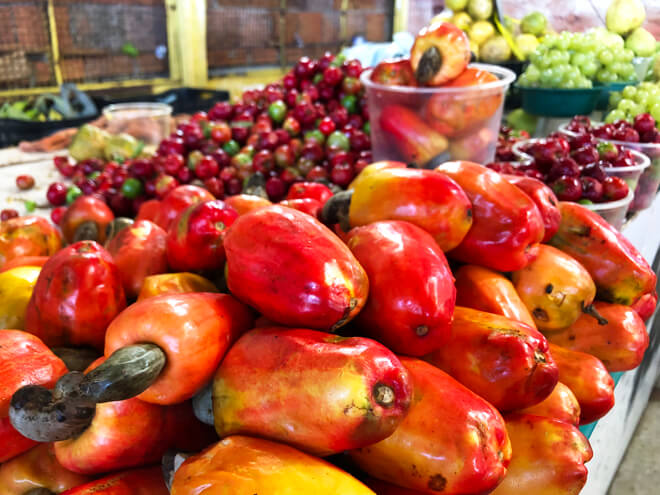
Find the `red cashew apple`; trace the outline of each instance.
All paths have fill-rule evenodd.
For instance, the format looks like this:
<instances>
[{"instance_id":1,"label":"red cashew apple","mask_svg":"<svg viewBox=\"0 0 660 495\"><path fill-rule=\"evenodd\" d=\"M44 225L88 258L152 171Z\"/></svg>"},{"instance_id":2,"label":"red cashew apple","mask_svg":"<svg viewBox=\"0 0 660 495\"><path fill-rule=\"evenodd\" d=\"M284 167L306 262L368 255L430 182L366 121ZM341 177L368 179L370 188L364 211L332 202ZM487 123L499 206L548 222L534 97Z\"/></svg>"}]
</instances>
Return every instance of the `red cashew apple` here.
<instances>
[{"instance_id":1,"label":"red cashew apple","mask_svg":"<svg viewBox=\"0 0 660 495\"><path fill-rule=\"evenodd\" d=\"M417 82L423 85L440 86L460 75L466 68L470 59L470 49L468 37L461 29L448 22L436 22L428 26L424 27L417 35L411 50L410 61Z\"/></svg>"},{"instance_id":2,"label":"red cashew apple","mask_svg":"<svg viewBox=\"0 0 660 495\"><path fill-rule=\"evenodd\" d=\"M30 256L49 256L60 250L62 242L60 233L54 225L44 218L36 216L27 216L9 219L0 223L0 268L3 268L6 263L16 258Z\"/></svg>"},{"instance_id":3,"label":"red cashew apple","mask_svg":"<svg viewBox=\"0 0 660 495\"><path fill-rule=\"evenodd\" d=\"M161 201L153 221L163 229L169 231L170 226L178 215L180 213L191 205L206 201L210 201L215 199L209 191L203 188L192 185L186 185L177 187L168 193Z\"/></svg>"},{"instance_id":4,"label":"red cashew apple","mask_svg":"<svg viewBox=\"0 0 660 495\"><path fill-rule=\"evenodd\" d=\"M518 411L520 413L541 416L562 421L578 426L580 422L580 406L578 400L570 389L559 381L550 395L540 403Z\"/></svg>"},{"instance_id":5,"label":"red cashew apple","mask_svg":"<svg viewBox=\"0 0 660 495\"><path fill-rule=\"evenodd\" d=\"M59 224L64 238L69 244L79 240L89 239L98 241L100 244L104 244L106 237L106 227L114 218L114 214L104 201L94 196L80 196L69 205ZM83 224L92 229L87 231L85 237L77 238L77 231Z\"/></svg>"},{"instance_id":6,"label":"red cashew apple","mask_svg":"<svg viewBox=\"0 0 660 495\"><path fill-rule=\"evenodd\" d=\"M129 470L109 475L94 481L69 489L60 495L169 495L160 467L152 467Z\"/></svg>"}]
</instances>

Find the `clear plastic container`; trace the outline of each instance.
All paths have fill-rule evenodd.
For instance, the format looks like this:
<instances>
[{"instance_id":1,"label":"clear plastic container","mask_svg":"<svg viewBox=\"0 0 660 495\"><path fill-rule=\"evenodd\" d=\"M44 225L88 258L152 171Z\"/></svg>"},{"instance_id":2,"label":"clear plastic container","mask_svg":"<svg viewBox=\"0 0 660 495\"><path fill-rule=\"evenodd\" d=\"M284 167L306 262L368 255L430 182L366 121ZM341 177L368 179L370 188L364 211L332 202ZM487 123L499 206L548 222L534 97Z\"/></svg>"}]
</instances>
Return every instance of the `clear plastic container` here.
<instances>
[{"instance_id":1,"label":"clear plastic container","mask_svg":"<svg viewBox=\"0 0 660 495\"><path fill-rule=\"evenodd\" d=\"M630 207L630 212L635 212L643 210L650 207L660 186L660 143L640 143L612 140L607 141L645 155L650 161L650 166L643 171L638 181L633 201ZM568 123L559 126L559 131L571 138L578 134L567 129ZM592 126L599 126L601 123L592 122Z\"/></svg>"},{"instance_id":2,"label":"clear plastic container","mask_svg":"<svg viewBox=\"0 0 660 495\"><path fill-rule=\"evenodd\" d=\"M157 146L163 139L169 135L172 110L172 106L162 103L135 103L114 104L103 108L103 116L108 120L108 126L106 130L112 134L126 133L142 141L147 145Z\"/></svg>"},{"instance_id":3,"label":"clear plastic container","mask_svg":"<svg viewBox=\"0 0 660 495\"><path fill-rule=\"evenodd\" d=\"M618 230L620 230L624 224L627 212L628 211L633 200L634 194L630 189L628 195L624 198L620 200L603 203L583 204L583 206L597 213Z\"/></svg>"},{"instance_id":4,"label":"clear plastic container","mask_svg":"<svg viewBox=\"0 0 660 495\"><path fill-rule=\"evenodd\" d=\"M639 211L631 209L634 202L641 187L641 179L650 168L651 162L647 156L643 153L629 147L635 160L635 165L628 167L610 167L604 168L605 173L610 176L615 176L624 180L628 185L630 191L634 191L633 203L630 204L631 211ZM532 139L520 141L514 144L512 148L513 153L522 160L531 159L531 156L521 150L523 145L539 141L543 138L534 138ZM576 134L565 130L560 131L568 136Z\"/></svg>"},{"instance_id":5,"label":"clear plastic container","mask_svg":"<svg viewBox=\"0 0 660 495\"><path fill-rule=\"evenodd\" d=\"M398 160L430 168L448 160L467 160L483 163L491 162L494 158L506 91L515 78L515 74L506 68L485 64L471 64L470 66L486 71L496 76L498 80L474 86L456 87L424 87L390 86L374 83L371 79L372 69L363 72L360 78L366 89L370 119L373 160Z\"/></svg>"}]
</instances>

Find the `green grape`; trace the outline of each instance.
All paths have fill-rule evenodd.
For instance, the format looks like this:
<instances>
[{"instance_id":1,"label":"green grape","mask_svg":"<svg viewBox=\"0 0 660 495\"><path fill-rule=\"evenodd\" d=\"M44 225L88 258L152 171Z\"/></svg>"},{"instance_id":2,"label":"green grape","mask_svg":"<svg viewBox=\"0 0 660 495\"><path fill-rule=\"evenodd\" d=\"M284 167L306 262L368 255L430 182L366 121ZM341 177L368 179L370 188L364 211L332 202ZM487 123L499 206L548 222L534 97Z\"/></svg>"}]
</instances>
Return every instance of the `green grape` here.
<instances>
[{"instance_id":1,"label":"green grape","mask_svg":"<svg viewBox=\"0 0 660 495\"><path fill-rule=\"evenodd\" d=\"M607 123L613 123L619 120L624 120L626 116L625 112L619 109L614 109L606 116L605 121Z\"/></svg>"},{"instance_id":2,"label":"green grape","mask_svg":"<svg viewBox=\"0 0 660 495\"><path fill-rule=\"evenodd\" d=\"M586 36L583 41L580 47L575 51L581 51L587 53L591 53L595 51L598 47L598 42L594 36Z\"/></svg>"},{"instance_id":3,"label":"green grape","mask_svg":"<svg viewBox=\"0 0 660 495\"><path fill-rule=\"evenodd\" d=\"M555 66L560 64L561 62L562 64L562 52L556 49L553 49L548 52L546 57L548 60L551 66Z\"/></svg>"},{"instance_id":4,"label":"green grape","mask_svg":"<svg viewBox=\"0 0 660 495\"><path fill-rule=\"evenodd\" d=\"M622 53L622 60L625 62L632 62L632 61L634 57L634 53L632 50L628 49L624 49Z\"/></svg>"},{"instance_id":5,"label":"green grape","mask_svg":"<svg viewBox=\"0 0 660 495\"><path fill-rule=\"evenodd\" d=\"M601 69L596 75L596 79L600 82L604 84L610 83L614 80L615 80L616 75L611 72L605 68Z\"/></svg>"},{"instance_id":6,"label":"green grape","mask_svg":"<svg viewBox=\"0 0 660 495\"><path fill-rule=\"evenodd\" d=\"M538 81L540 77L540 70L536 65L532 64L530 64L525 71L528 81L533 82L533 83Z\"/></svg>"},{"instance_id":7,"label":"green grape","mask_svg":"<svg viewBox=\"0 0 660 495\"><path fill-rule=\"evenodd\" d=\"M611 64L614 60L614 58L612 52L608 49L606 48L599 51L598 56L599 61L604 65L608 65Z\"/></svg>"},{"instance_id":8,"label":"green grape","mask_svg":"<svg viewBox=\"0 0 660 495\"><path fill-rule=\"evenodd\" d=\"M538 60L534 62L539 68L543 69L548 68L552 65L547 53L545 53Z\"/></svg>"},{"instance_id":9,"label":"green grape","mask_svg":"<svg viewBox=\"0 0 660 495\"><path fill-rule=\"evenodd\" d=\"M621 92L611 92L609 96L609 106L612 107L616 107L622 99L623 98Z\"/></svg>"},{"instance_id":10,"label":"green grape","mask_svg":"<svg viewBox=\"0 0 660 495\"><path fill-rule=\"evenodd\" d=\"M625 63L622 70L619 74L620 75L622 80L625 81L632 81L637 79L635 70L633 65L629 63Z\"/></svg>"},{"instance_id":11,"label":"green grape","mask_svg":"<svg viewBox=\"0 0 660 495\"><path fill-rule=\"evenodd\" d=\"M625 113L629 113L630 112L634 109L636 108L636 103L632 100L627 98L623 98L619 103L617 107L620 110Z\"/></svg>"},{"instance_id":12,"label":"green grape","mask_svg":"<svg viewBox=\"0 0 660 495\"><path fill-rule=\"evenodd\" d=\"M582 76L579 83L579 87L584 88L592 88L593 86L593 84L591 80L583 76Z\"/></svg>"},{"instance_id":13,"label":"green grape","mask_svg":"<svg viewBox=\"0 0 660 495\"><path fill-rule=\"evenodd\" d=\"M590 79L591 79L595 76L598 71L600 66L597 62L593 61L588 61L585 65L581 67L581 71L584 76Z\"/></svg>"},{"instance_id":14,"label":"green grape","mask_svg":"<svg viewBox=\"0 0 660 495\"><path fill-rule=\"evenodd\" d=\"M637 88L634 86L630 85L625 87L624 87L622 91L622 97L630 100L634 99L637 93Z\"/></svg>"},{"instance_id":15,"label":"green grape","mask_svg":"<svg viewBox=\"0 0 660 495\"><path fill-rule=\"evenodd\" d=\"M606 67L611 72L618 75L625 67L625 63L616 60Z\"/></svg>"},{"instance_id":16,"label":"green grape","mask_svg":"<svg viewBox=\"0 0 660 495\"><path fill-rule=\"evenodd\" d=\"M561 63L568 64L570 63L571 54L567 51L563 51L561 52L560 53L560 59Z\"/></svg>"},{"instance_id":17,"label":"green grape","mask_svg":"<svg viewBox=\"0 0 660 495\"><path fill-rule=\"evenodd\" d=\"M646 110L646 106L638 103L635 103L633 107L630 109L629 114L633 117L640 114L644 113Z\"/></svg>"},{"instance_id":18,"label":"green grape","mask_svg":"<svg viewBox=\"0 0 660 495\"><path fill-rule=\"evenodd\" d=\"M526 72L522 74L521 74L518 79L518 84L525 87L532 86L532 81L530 81L527 72Z\"/></svg>"},{"instance_id":19,"label":"green grape","mask_svg":"<svg viewBox=\"0 0 660 495\"><path fill-rule=\"evenodd\" d=\"M575 89L577 86L576 82L572 79L568 78L570 79L564 79L560 82L559 87L563 89Z\"/></svg>"},{"instance_id":20,"label":"green grape","mask_svg":"<svg viewBox=\"0 0 660 495\"><path fill-rule=\"evenodd\" d=\"M559 87L563 79L564 73L559 71L558 71L556 67L550 80L549 86L552 87Z\"/></svg>"},{"instance_id":21,"label":"green grape","mask_svg":"<svg viewBox=\"0 0 660 495\"><path fill-rule=\"evenodd\" d=\"M649 100L649 96L647 91L643 90L638 90L637 93L633 99L637 104L643 106L641 107L646 108Z\"/></svg>"},{"instance_id":22,"label":"green grape","mask_svg":"<svg viewBox=\"0 0 660 495\"><path fill-rule=\"evenodd\" d=\"M660 103L655 103L649 108L649 112L653 118L657 121L660 121Z\"/></svg>"},{"instance_id":23,"label":"green grape","mask_svg":"<svg viewBox=\"0 0 660 495\"><path fill-rule=\"evenodd\" d=\"M577 80L582 76L582 74L579 68L575 66L568 66L568 70L567 71L570 75L572 79Z\"/></svg>"},{"instance_id":24,"label":"green grape","mask_svg":"<svg viewBox=\"0 0 660 495\"><path fill-rule=\"evenodd\" d=\"M571 57L571 61L570 59L571 64L578 67L582 67L587 61L588 59L586 53L576 52Z\"/></svg>"},{"instance_id":25,"label":"green grape","mask_svg":"<svg viewBox=\"0 0 660 495\"><path fill-rule=\"evenodd\" d=\"M563 51L568 50L571 44L572 40L572 33L563 30L560 34L556 42L557 48Z\"/></svg>"},{"instance_id":26,"label":"green grape","mask_svg":"<svg viewBox=\"0 0 660 495\"><path fill-rule=\"evenodd\" d=\"M541 70L540 76L539 80L542 86L548 86L550 85L550 81L554 78L554 70L552 67L548 67Z\"/></svg>"}]
</instances>

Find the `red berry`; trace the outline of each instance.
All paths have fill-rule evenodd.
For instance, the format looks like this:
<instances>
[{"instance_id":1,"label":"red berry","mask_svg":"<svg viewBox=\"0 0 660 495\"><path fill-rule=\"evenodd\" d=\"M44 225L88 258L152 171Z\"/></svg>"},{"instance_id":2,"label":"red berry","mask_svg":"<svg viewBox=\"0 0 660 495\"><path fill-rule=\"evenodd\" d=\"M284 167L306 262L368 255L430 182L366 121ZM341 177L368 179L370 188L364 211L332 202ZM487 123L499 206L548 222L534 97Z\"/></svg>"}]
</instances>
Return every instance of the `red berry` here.
<instances>
[{"instance_id":1,"label":"red berry","mask_svg":"<svg viewBox=\"0 0 660 495\"><path fill-rule=\"evenodd\" d=\"M333 167L330 173L330 178L332 182L342 187L348 186L354 177L354 173L353 168L350 164L346 163L342 163Z\"/></svg>"},{"instance_id":2,"label":"red berry","mask_svg":"<svg viewBox=\"0 0 660 495\"><path fill-rule=\"evenodd\" d=\"M603 187L601 183L596 179L592 177L586 176L582 176L580 180L582 188L582 194L583 198L587 199L593 202L600 202L603 194Z\"/></svg>"},{"instance_id":3,"label":"red berry","mask_svg":"<svg viewBox=\"0 0 660 495\"><path fill-rule=\"evenodd\" d=\"M283 180L278 177L271 177L266 180L265 189L268 196L271 201L276 202L280 201L285 196L286 192L286 184Z\"/></svg>"},{"instance_id":4,"label":"red berry","mask_svg":"<svg viewBox=\"0 0 660 495\"><path fill-rule=\"evenodd\" d=\"M575 150L571 153L571 157L580 165L584 166L590 163L598 162L599 158L599 155L597 150L592 146L587 145L582 147Z\"/></svg>"},{"instance_id":5,"label":"red berry","mask_svg":"<svg viewBox=\"0 0 660 495\"><path fill-rule=\"evenodd\" d=\"M47 200L54 206L59 206L64 205L66 201L67 187L63 183L55 182L50 185L47 191Z\"/></svg>"},{"instance_id":6,"label":"red berry","mask_svg":"<svg viewBox=\"0 0 660 495\"><path fill-rule=\"evenodd\" d=\"M327 136L336 130L336 126L333 120L329 117L324 117L319 124L319 130L326 136Z\"/></svg>"},{"instance_id":7,"label":"red berry","mask_svg":"<svg viewBox=\"0 0 660 495\"><path fill-rule=\"evenodd\" d=\"M210 136L213 141L218 144L223 144L230 140L232 135L231 127L225 122L218 122L211 127Z\"/></svg>"},{"instance_id":8,"label":"red berry","mask_svg":"<svg viewBox=\"0 0 660 495\"><path fill-rule=\"evenodd\" d=\"M9 219L18 217L19 215L18 211L14 209L3 209L0 213L0 221L4 221L9 220Z\"/></svg>"},{"instance_id":9,"label":"red berry","mask_svg":"<svg viewBox=\"0 0 660 495\"><path fill-rule=\"evenodd\" d=\"M551 183L550 186L557 196L560 201L578 201L582 196L582 187L580 181L577 177L562 176Z\"/></svg>"},{"instance_id":10,"label":"red berry","mask_svg":"<svg viewBox=\"0 0 660 495\"><path fill-rule=\"evenodd\" d=\"M55 225L59 225L61 221L63 216L67 209L67 207L63 206L59 206L54 208L51 212L50 216L51 220Z\"/></svg>"},{"instance_id":11,"label":"red berry","mask_svg":"<svg viewBox=\"0 0 660 495\"><path fill-rule=\"evenodd\" d=\"M17 187L21 190L27 190L32 188L35 184L34 178L30 175L20 175L16 177L16 183Z\"/></svg>"},{"instance_id":12,"label":"red berry","mask_svg":"<svg viewBox=\"0 0 660 495\"><path fill-rule=\"evenodd\" d=\"M284 168L294 165L295 157L293 151L289 145L285 144L277 147L274 153L274 159L277 166Z\"/></svg>"},{"instance_id":13,"label":"red berry","mask_svg":"<svg viewBox=\"0 0 660 495\"><path fill-rule=\"evenodd\" d=\"M357 60L350 60L345 62L343 67L345 72L348 77L359 78L362 71L361 63Z\"/></svg>"},{"instance_id":14,"label":"red berry","mask_svg":"<svg viewBox=\"0 0 660 495\"><path fill-rule=\"evenodd\" d=\"M68 177L72 177L75 171L75 166L70 162L68 157L64 156L57 156L53 158L54 164L57 169L63 176Z\"/></svg>"},{"instance_id":15,"label":"red berry","mask_svg":"<svg viewBox=\"0 0 660 495\"><path fill-rule=\"evenodd\" d=\"M225 188L226 194L230 196L240 194L242 190L242 184L241 180L235 177L228 180L225 184Z\"/></svg>"},{"instance_id":16,"label":"red berry","mask_svg":"<svg viewBox=\"0 0 660 495\"><path fill-rule=\"evenodd\" d=\"M296 77L293 73L288 73L283 77L282 82L283 87L287 90L295 89L298 85L298 81Z\"/></svg>"},{"instance_id":17,"label":"red berry","mask_svg":"<svg viewBox=\"0 0 660 495\"><path fill-rule=\"evenodd\" d=\"M561 158L556 162L552 165L547 175L547 181L551 182L558 178L562 176L577 177L580 175L580 168L576 161L571 158Z\"/></svg>"},{"instance_id":18,"label":"red berry","mask_svg":"<svg viewBox=\"0 0 660 495\"><path fill-rule=\"evenodd\" d=\"M352 150L359 151L366 150L371 148L371 142L369 136L362 131L358 130L354 130L350 136L350 145Z\"/></svg>"},{"instance_id":19,"label":"red berry","mask_svg":"<svg viewBox=\"0 0 660 495\"><path fill-rule=\"evenodd\" d=\"M266 149L262 149L255 154L252 161L252 170L255 172L260 172L265 174L274 168L275 164L275 159L272 152Z\"/></svg>"},{"instance_id":20,"label":"red berry","mask_svg":"<svg viewBox=\"0 0 660 495\"><path fill-rule=\"evenodd\" d=\"M204 180L213 177L217 175L219 171L219 167L216 161L210 156L206 155L201 158L196 164L194 168L195 176L202 180Z\"/></svg>"},{"instance_id":21,"label":"red berry","mask_svg":"<svg viewBox=\"0 0 660 495\"><path fill-rule=\"evenodd\" d=\"M314 122L317 117L317 113L315 107L311 103L303 101L296 105L294 109L294 116L303 126L308 125Z\"/></svg>"},{"instance_id":22,"label":"red berry","mask_svg":"<svg viewBox=\"0 0 660 495\"><path fill-rule=\"evenodd\" d=\"M323 149L316 141L309 140L304 144L301 152L301 156L315 162L319 162L323 157L324 154Z\"/></svg>"},{"instance_id":23,"label":"red berry","mask_svg":"<svg viewBox=\"0 0 660 495\"><path fill-rule=\"evenodd\" d=\"M607 201L616 201L624 198L628 195L629 189L627 183L619 177L613 176L608 176L602 181L603 199Z\"/></svg>"},{"instance_id":24,"label":"red berry","mask_svg":"<svg viewBox=\"0 0 660 495\"><path fill-rule=\"evenodd\" d=\"M301 126L299 122L296 118L292 117L287 117L283 124L283 130L287 131L290 136L295 136L299 134L301 130Z\"/></svg>"},{"instance_id":25,"label":"red berry","mask_svg":"<svg viewBox=\"0 0 660 495\"><path fill-rule=\"evenodd\" d=\"M639 142L640 138L639 134L634 128L630 127L623 127L625 128L620 128L616 130L612 136L614 140L629 142Z\"/></svg>"},{"instance_id":26,"label":"red berry","mask_svg":"<svg viewBox=\"0 0 660 495\"><path fill-rule=\"evenodd\" d=\"M602 183L606 176L604 169L608 166L607 162L599 161L587 165L582 168L582 175L585 176L592 177Z\"/></svg>"},{"instance_id":27,"label":"red berry","mask_svg":"<svg viewBox=\"0 0 660 495\"><path fill-rule=\"evenodd\" d=\"M224 199L224 185L223 181L216 177L212 177L204 181L204 187L217 199Z\"/></svg>"},{"instance_id":28,"label":"red berry","mask_svg":"<svg viewBox=\"0 0 660 495\"><path fill-rule=\"evenodd\" d=\"M337 128L343 128L348 122L349 116L348 112L345 108L340 106L335 109L336 110L331 111L330 116Z\"/></svg>"},{"instance_id":29,"label":"red berry","mask_svg":"<svg viewBox=\"0 0 660 495\"><path fill-rule=\"evenodd\" d=\"M327 179L328 173L324 167L317 166L312 168L305 178L310 181L317 181L321 179Z\"/></svg>"},{"instance_id":30,"label":"red berry","mask_svg":"<svg viewBox=\"0 0 660 495\"><path fill-rule=\"evenodd\" d=\"M323 72L323 81L329 85L334 86L338 84L342 81L343 77L343 73L339 67L333 66L328 66Z\"/></svg>"},{"instance_id":31,"label":"red berry","mask_svg":"<svg viewBox=\"0 0 660 495\"><path fill-rule=\"evenodd\" d=\"M193 179L193 173L191 169L187 167L183 167L177 172L176 177L180 183L185 184L190 183Z\"/></svg>"},{"instance_id":32,"label":"red berry","mask_svg":"<svg viewBox=\"0 0 660 495\"><path fill-rule=\"evenodd\" d=\"M654 118L648 113L638 114L640 115L635 116L633 126L636 131L641 135L655 130L656 123Z\"/></svg>"},{"instance_id":33,"label":"red berry","mask_svg":"<svg viewBox=\"0 0 660 495\"><path fill-rule=\"evenodd\" d=\"M162 175L157 178L155 185L156 196L160 199L164 198L170 191L176 188L179 184L177 180L170 175Z\"/></svg>"},{"instance_id":34,"label":"red berry","mask_svg":"<svg viewBox=\"0 0 660 495\"><path fill-rule=\"evenodd\" d=\"M130 167L131 173L136 177L142 179L148 179L152 177L154 173L154 167L152 161L148 159L137 159L132 162Z\"/></svg>"},{"instance_id":35,"label":"red berry","mask_svg":"<svg viewBox=\"0 0 660 495\"><path fill-rule=\"evenodd\" d=\"M218 102L209 110L208 115L210 120L215 121L228 121L232 118L233 114L233 109L232 105L228 102Z\"/></svg>"},{"instance_id":36,"label":"red berry","mask_svg":"<svg viewBox=\"0 0 660 495\"><path fill-rule=\"evenodd\" d=\"M226 183L231 179L236 177L238 172L237 168L231 165L222 169L219 174L219 178L224 182Z\"/></svg>"}]
</instances>

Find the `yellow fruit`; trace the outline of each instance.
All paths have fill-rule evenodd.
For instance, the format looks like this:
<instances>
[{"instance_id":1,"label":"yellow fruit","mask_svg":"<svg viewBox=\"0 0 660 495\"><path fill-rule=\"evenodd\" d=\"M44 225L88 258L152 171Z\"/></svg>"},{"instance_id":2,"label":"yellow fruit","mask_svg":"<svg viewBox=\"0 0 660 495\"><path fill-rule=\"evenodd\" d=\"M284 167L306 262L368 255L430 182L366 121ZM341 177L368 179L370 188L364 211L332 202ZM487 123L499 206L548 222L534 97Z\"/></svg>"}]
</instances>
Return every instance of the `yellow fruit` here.
<instances>
[{"instance_id":1,"label":"yellow fruit","mask_svg":"<svg viewBox=\"0 0 660 495\"><path fill-rule=\"evenodd\" d=\"M471 17L476 20L483 20L488 19L492 15L493 9L493 4L492 0L469 0L467 10Z\"/></svg>"},{"instance_id":2,"label":"yellow fruit","mask_svg":"<svg viewBox=\"0 0 660 495\"><path fill-rule=\"evenodd\" d=\"M489 38L495 34L495 28L491 22L487 21L475 21L470 27L468 33L470 40L475 42L476 44L480 45L484 42Z\"/></svg>"},{"instance_id":3,"label":"yellow fruit","mask_svg":"<svg viewBox=\"0 0 660 495\"><path fill-rule=\"evenodd\" d=\"M455 12L461 11L465 9L468 3L468 0L446 0L445 2L445 6Z\"/></svg>"},{"instance_id":4,"label":"yellow fruit","mask_svg":"<svg viewBox=\"0 0 660 495\"><path fill-rule=\"evenodd\" d=\"M501 63L507 61L511 56L511 50L505 39L499 35L495 35L487 40L484 44L480 46L480 52L481 60L490 63Z\"/></svg>"},{"instance_id":5,"label":"yellow fruit","mask_svg":"<svg viewBox=\"0 0 660 495\"><path fill-rule=\"evenodd\" d=\"M452 17L451 22L460 29L467 31L472 23L472 18L465 12L458 12Z\"/></svg>"},{"instance_id":6,"label":"yellow fruit","mask_svg":"<svg viewBox=\"0 0 660 495\"><path fill-rule=\"evenodd\" d=\"M0 329L11 329L24 330L24 324L26 309L41 269L40 267L26 266L20 266L0 273Z\"/></svg>"},{"instance_id":7,"label":"yellow fruit","mask_svg":"<svg viewBox=\"0 0 660 495\"><path fill-rule=\"evenodd\" d=\"M515 42L519 49L525 59L528 59L530 54L535 51L539 44L538 39L534 35L530 34L521 34L515 38Z\"/></svg>"}]
</instances>

